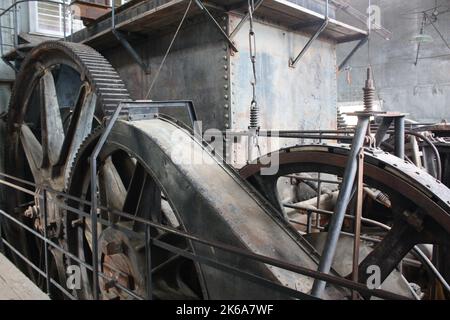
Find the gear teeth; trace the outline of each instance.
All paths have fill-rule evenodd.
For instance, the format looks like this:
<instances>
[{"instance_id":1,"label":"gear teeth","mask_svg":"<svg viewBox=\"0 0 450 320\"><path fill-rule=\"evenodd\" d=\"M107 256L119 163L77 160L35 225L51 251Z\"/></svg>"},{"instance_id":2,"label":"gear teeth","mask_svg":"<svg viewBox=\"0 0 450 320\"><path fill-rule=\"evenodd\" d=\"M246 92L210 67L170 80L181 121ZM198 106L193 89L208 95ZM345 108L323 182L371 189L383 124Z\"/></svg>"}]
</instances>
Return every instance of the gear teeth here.
<instances>
[{"instance_id":1,"label":"gear teeth","mask_svg":"<svg viewBox=\"0 0 450 320\"><path fill-rule=\"evenodd\" d=\"M61 60L67 61L71 64L75 65L82 79L88 83L97 96L96 117L101 121L110 114L114 113L118 105L122 101L130 101L131 97L124 83L115 69L98 51L84 44L56 41L46 41L38 45L31 50L22 63L21 69L17 75L14 87L12 91L9 106L9 111L8 115L10 119L21 119L20 114L24 108L23 103L23 92L29 82L30 74L32 78L36 72L36 67L38 63L42 66L47 66L45 62L50 61L56 53ZM83 140L70 163L66 163L65 170L64 192L68 192L73 173L74 167L79 159L81 152L89 143L93 139L99 136L103 129L101 125L92 130ZM67 235L69 218L67 210L61 210L61 233L59 239L60 245L70 253ZM69 255L63 255L60 262L65 270L71 262ZM121 115L129 113L125 108L121 111ZM12 123L9 123L10 132L14 128Z\"/></svg>"}]
</instances>

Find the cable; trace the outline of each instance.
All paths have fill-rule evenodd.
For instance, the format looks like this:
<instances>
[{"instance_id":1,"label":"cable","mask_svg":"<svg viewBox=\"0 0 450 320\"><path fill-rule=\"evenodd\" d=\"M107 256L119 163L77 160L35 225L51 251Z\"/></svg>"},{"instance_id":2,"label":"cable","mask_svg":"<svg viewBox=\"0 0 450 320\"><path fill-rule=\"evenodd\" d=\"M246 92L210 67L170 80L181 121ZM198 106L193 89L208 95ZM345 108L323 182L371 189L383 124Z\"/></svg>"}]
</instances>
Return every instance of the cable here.
<instances>
[{"instance_id":1,"label":"cable","mask_svg":"<svg viewBox=\"0 0 450 320\"><path fill-rule=\"evenodd\" d=\"M430 21L431 24L434 28L440 37L447 47L448 48L450 49L450 45L449 44L446 40L442 33L440 31L436 26L434 23L435 22Z\"/></svg>"},{"instance_id":2,"label":"cable","mask_svg":"<svg viewBox=\"0 0 450 320\"><path fill-rule=\"evenodd\" d=\"M192 2L192 0L190 0L182 18L173 37L165 54L157 71L153 80L145 97L145 99L148 99L156 81L158 78L162 68L169 54L181 28L186 18L191 6Z\"/></svg>"}]
</instances>

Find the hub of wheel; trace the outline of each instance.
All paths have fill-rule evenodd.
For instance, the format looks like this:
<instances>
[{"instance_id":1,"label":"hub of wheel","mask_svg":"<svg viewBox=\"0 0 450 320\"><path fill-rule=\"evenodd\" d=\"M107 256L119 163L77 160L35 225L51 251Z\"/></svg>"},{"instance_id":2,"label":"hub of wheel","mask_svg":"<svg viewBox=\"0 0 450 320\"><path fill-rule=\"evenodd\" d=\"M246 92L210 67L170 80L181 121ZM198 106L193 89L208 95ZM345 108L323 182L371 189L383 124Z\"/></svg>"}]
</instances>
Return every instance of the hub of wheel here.
<instances>
[{"instance_id":1,"label":"hub of wheel","mask_svg":"<svg viewBox=\"0 0 450 320\"><path fill-rule=\"evenodd\" d=\"M142 252L143 243L141 239L137 239L132 235L128 235L121 231L111 228L107 228L101 234L99 240L99 261L101 261L101 270L107 278L100 276L100 288L103 299L120 299L122 300L135 298L122 289L124 288L139 295L144 295L145 287L144 270L139 267L143 265Z\"/></svg>"}]
</instances>

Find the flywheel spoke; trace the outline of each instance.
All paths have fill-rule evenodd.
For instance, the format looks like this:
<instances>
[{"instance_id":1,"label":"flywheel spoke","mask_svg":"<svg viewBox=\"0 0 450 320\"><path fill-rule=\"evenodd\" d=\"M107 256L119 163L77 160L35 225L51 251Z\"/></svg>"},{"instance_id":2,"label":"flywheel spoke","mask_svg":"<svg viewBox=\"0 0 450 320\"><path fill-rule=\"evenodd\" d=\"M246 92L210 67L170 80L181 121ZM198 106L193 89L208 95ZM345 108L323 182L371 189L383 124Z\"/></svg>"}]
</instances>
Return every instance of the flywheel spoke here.
<instances>
[{"instance_id":1,"label":"flywheel spoke","mask_svg":"<svg viewBox=\"0 0 450 320\"><path fill-rule=\"evenodd\" d=\"M116 168L111 159L112 158L108 158L105 163L102 167L99 175L100 185L101 192L105 198L108 209L116 210L121 211L125 201L126 189ZM113 222L117 222L117 215L112 214L108 218Z\"/></svg>"},{"instance_id":2,"label":"flywheel spoke","mask_svg":"<svg viewBox=\"0 0 450 320\"><path fill-rule=\"evenodd\" d=\"M70 165L75 157L76 153L84 139L88 136L92 129L92 123L94 118L95 108L97 100L96 94L91 91L87 85L83 85L80 90L76 104L74 108L72 116L67 133L63 143L61 154L59 158L59 164L62 165L66 164Z\"/></svg>"},{"instance_id":3,"label":"flywheel spoke","mask_svg":"<svg viewBox=\"0 0 450 320\"><path fill-rule=\"evenodd\" d=\"M64 139L64 132L58 100L53 76L51 71L46 71L40 81L40 95L42 111L42 132L43 150L44 154L48 159L51 165L55 165L59 158Z\"/></svg>"},{"instance_id":4,"label":"flywheel spoke","mask_svg":"<svg viewBox=\"0 0 450 320\"><path fill-rule=\"evenodd\" d=\"M21 130L21 142L33 176L36 181L40 181L40 168L42 164L43 158L43 152L42 147L36 137L31 130L27 125L22 125Z\"/></svg>"}]
</instances>

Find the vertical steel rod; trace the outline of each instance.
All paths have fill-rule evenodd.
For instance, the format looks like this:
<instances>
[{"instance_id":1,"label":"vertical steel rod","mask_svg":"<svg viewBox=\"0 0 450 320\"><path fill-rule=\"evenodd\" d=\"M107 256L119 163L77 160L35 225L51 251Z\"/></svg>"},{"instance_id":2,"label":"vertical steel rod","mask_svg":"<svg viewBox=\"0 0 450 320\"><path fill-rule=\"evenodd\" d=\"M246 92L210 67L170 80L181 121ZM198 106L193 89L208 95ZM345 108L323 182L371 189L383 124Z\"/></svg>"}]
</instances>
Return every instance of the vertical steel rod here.
<instances>
[{"instance_id":1,"label":"vertical steel rod","mask_svg":"<svg viewBox=\"0 0 450 320\"><path fill-rule=\"evenodd\" d=\"M17 4L14 8L13 12L14 26L14 36L13 34L14 40L14 47L17 48L18 44L18 23L17 8ZM14 0L14 4L16 1Z\"/></svg>"},{"instance_id":2,"label":"vertical steel rod","mask_svg":"<svg viewBox=\"0 0 450 320\"><path fill-rule=\"evenodd\" d=\"M396 117L394 121L395 125L395 155L403 160L405 156L405 118L406 117L402 116L400 117Z\"/></svg>"},{"instance_id":3,"label":"vertical steel rod","mask_svg":"<svg viewBox=\"0 0 450 320\"><path fill-rule=\"evenodd\" d=\"M150 225L146 224L145 235L145 247L146 263L147 285L146 287L147 291L147 297L150 301L151 300L153 299L152 290L152 272L151 251L151 234Z\"/></svg>"},{"instance_id":4,"label":"vertical steel rod","mask_svg":"<svg viewBox=\"0 0 450 320\"><path fill-rule=\"evenodd\" d=\"M44 254L46 281L46 289L48 296L50 293L50 272L49 268L48 247L48 242L47 244L48 235L47 228L48 224L47 205L48 204L47 197L47 190L43 188L42 195L43 199L42 206L44 224L43 228L44 238L45 239L44 244Z\"/></svg>"},{"instance_id":5,"label":"vertical steel rod","mask_svg":"<svg viewBox=\"0 0 450 320\"><path fill-rule=\"evenodd\" d=\"M2 20L3 16L0 16L0 50L1 56L2 58L4 54L3 49L3 38L2 31L3 33L2 29L1 18Z\"/></svg>"},{"instance_id":6,"label":"vertical steel rod","mask_svg":"<svg viewBox=\"0 0 450 320\"><path fill-rule=\"evenodd\" d=\"M357 192L356 197L356 206L354 224L354 243L353 252L352 279L354 282L358 282L358 275L359 255L360 241L361 227L361 223L363 203L363 190L364 150L362 147L358 155L357 183L356 187ZM355 300L357 299L357 292L353 290L352 295L352 299Z\"/></svg>"},{"instance_id":7,"label":"vertical steel rod","mask_svg":"<svg viewBox=\"0 0 450 320\"><path fill-rule=\"evenodd\" d=\"M112 22L112 30L115 30L115 0L111 0L111 12L112 20L111 18Z\"/></svg>"},{"instance_id":8,"label":"vertical steel rod","mask_svg":"<svg viewBox=\"0 0 450 320\"><path fill-rule=\"evenodd\" d=\"M66 40L66 15L67 9L66 5L65 0L63 0L63 5L62 3L63 11L63 38L65 42Z\"/></svg>"},{"instance_id":9,"label":"vertical steel rod","mask_svg":"<svg viewBox=\"0 0 450 320\"><path fill-rule=\"evenodd\" d=\"M307 232L309 235L312 231L312 215L313 213L309 210L307 210Z\"/></svg>"},{"instance_id":10,"label":"vertical steel rod","mask_svg":"<svg viewBox=\"0 0 450 320\"><path fill-rule=\"evenodd\" d=\"M324 249L320 260L318 272L329 273L332 264L336 249L345 214L350 198L356 175L358 160L358 154L363 146L369 123L370 115L360 115L358 118L358 122L353 140L352 145L348 159L336 205L330 224ZM316 279L313 286L312 293L313 296L320 298L325 288L326 282L321 280Z\"/></svg>"}]
</instances>

